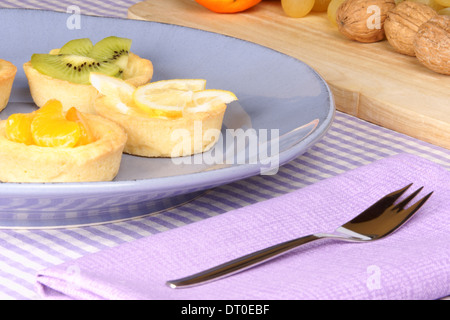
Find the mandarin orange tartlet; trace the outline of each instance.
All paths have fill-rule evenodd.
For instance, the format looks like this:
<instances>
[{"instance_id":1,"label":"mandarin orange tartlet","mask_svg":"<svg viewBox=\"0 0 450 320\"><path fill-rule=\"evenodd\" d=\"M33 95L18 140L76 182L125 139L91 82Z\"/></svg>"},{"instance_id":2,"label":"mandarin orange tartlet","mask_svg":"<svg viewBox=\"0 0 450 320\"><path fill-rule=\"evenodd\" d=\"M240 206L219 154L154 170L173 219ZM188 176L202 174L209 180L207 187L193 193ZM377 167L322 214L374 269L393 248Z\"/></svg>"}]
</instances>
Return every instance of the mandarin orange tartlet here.
<instances>
[{"instance_id":1,"label":"mandarin orange tartlet","mask_svg":"<svg viewBox=\"0 0 450 320\"><path fill-rule=\"evenodd\" d=\"M124 151L129 154L148 157L178 157L191 155L204 152L212 148L219 139L224 115L228 103L237 99L233 93L223 90L205 90L206 81L202 79L175 79L152 82L142 86L136 87L127 83L122 80L96 73L91 73L91 81L93 86L97 88L102 95L95 100L94 106L96 113L119 124L126 131L128 138Z\"/></svg>"},{"instance_id":2,"label":"mandarin orange tartlet","mask_svg":"<svg viewBox=\"0 0 450 320\"><path fill-rule=\"evenodd\" d=\"M56 99L62 102L64 112L75 106L84 113L94 113L93 103L99 94L97 90L90 84L89 77L90 72L97 72L116 77L136 86L144 84L150 81L153 75L153 66L151 61L130 52L131 40L117 37L108 37L93 45L89 38L71 40L59 49L53 49L47 54L33 54L30 61L26 62L23 66L29 85L32 98L37 106L42 107L49 99Z\"/></svg>"},{"instance_id":3,"label":"mandarin orange tartlet","mask_svg":"<svg viewBox=\"0 0 450 320\"><path fill-rule=\"evenodd\" d=\"M5 120L0 121L0 181L5 182L77 182L110 181L117 175L127 137L123 129L113 122L96 115L79 112L75 107L64 113L62 105L58 100L50 100L41 108L33 112L25 114L17 113L10 116Z\"/></svg>"},{"instance_id":4,"label":"mandarin orange tartlet","mask_svg":"<svg viewBox=\"0 0 450 320\"><path fill-rule=\"evenodd\" d=\"M8 103L11 92L12 87L17 70L16 66L9 62L5 60L0 59L0 112L4 109Z\"/></svg>"}]
</instances>

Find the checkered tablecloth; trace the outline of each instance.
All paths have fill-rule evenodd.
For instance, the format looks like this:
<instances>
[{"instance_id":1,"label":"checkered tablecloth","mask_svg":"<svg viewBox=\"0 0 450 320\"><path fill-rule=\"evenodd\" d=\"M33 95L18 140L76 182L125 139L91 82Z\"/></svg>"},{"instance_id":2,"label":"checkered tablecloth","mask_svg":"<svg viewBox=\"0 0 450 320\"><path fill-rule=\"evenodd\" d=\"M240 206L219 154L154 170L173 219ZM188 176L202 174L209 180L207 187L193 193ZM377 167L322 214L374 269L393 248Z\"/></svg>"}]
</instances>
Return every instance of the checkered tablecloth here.
<instances>
[{"instance_id":1,"label":"checkered tablecloth","mask_svg":"<svg viewBox=\"0 0 450 320\"><path fill-rule=\"evenodd\" d=\"M36 299L35 276L38 270L127 242L178 227L295 190L385 157L400 153L409 153L419 155L440 164L444 167L450 169L450 150L446 150L366 122L351 116L338 112L330 130L324 138L306 153L282 167L276 176L257 176L216 188L187 204L152 216L126 221L93 226L63 229L21 230L0 230L0 299ZM83 14L126 18L127 8L139 1L133 0L111 1L56 1L52 0L40 1L14 1L0 0L0 8L25 8L53 10L66 12L69 6L77 5Z\"/></svg>"}]
</instances>

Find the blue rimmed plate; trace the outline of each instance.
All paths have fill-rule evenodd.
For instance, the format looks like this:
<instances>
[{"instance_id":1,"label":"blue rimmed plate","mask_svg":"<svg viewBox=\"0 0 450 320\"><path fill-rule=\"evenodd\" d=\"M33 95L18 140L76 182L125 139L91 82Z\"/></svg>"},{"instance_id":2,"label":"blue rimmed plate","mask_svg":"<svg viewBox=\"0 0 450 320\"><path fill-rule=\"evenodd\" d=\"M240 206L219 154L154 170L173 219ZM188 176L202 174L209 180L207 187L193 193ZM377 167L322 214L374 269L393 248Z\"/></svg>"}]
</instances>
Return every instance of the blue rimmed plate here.
<instances>
[{"instance_id":1,"label":"blue rimmed plate","mask_svg":"<svg viewBox=\"0 0 450 320\"><path fill-rule=\"evenodd\" d=\"M132 51L140 56L151 60L154 65L154 80L181 78L202 78L207 80L207 88L230 90L236 94L240 101L231 103L226 111L222 133L223 139L209 152L201 155L176 159L153 159L124 155L119 173L114 181L86 183L0 183L0 228L62 227L110 222L151 214L186 202L200 195L208 189L259 174L275 174L277 168L302 154L323 137L332 123L335 111L333 97L326 83L315 71L301 61L257 44L214 33L174 25L143 21L87 16L81 16L76 29L69 22L70 14L23 9L1 9L0 14L0 37L5 45L0 50L0 57L15 64L18 70L9 104L0 114L3 120L11 113L32 111L36 108L31 98L22 66L35 53L44 53L72 39L89 37L94 42L111 35L133 39ZM245 148L236 147L239 137L244 137ZM0 164L0 170L8 170Z\"/></svg>"}]
</instances>

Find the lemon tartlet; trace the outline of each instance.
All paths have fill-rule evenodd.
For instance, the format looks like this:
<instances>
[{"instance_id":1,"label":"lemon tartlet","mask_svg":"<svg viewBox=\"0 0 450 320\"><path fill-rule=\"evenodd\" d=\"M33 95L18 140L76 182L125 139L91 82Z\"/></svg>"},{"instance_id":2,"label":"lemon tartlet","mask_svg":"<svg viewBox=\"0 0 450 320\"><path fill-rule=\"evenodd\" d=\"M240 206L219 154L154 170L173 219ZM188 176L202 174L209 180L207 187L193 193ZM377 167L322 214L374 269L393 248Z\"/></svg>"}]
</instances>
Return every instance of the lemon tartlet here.
<instances>
[{"instance_id":1,"label":"lemon tartlet","mask_svg":"<svg viewBox=\"0 0 450 320\"><path fill-rule=\"evenodd\" d=\"M95 113L93 106L94 100L98 97L99 93L92 85L75 83L64 80L54 78L50 76L41 73L32 67L31 60L22 65L28 81L31 95L36 105L41 108L49 99L56 99L62 102L65 111L74 106L81 111L87 113ZM153 75L153 65L150 60L142 58L137 55L130 52L128 58L128 63L123 73L123 79L127 82L136 86L144 84L150 81ZM58 54L58 49L54 49L49 54Z\"/></svg>"},{"instance_id":2,"label":"lemon tartlet","mask_svg":"<svg viewBox=\"0 0 450 320\"><path fill-rule=\"evenodd\" d=\"M12 87L17 70L16 66L14 66L11 62L4 60L0 59L0 112L4 109L8 103L10 96Z\"/></svg>"},{"instance_id":3,"label":"lemon tartlet","mask_svg":"<svg viewBox=\"0 0 450 320\"><path fill-rule=\"evenodd\" d=\"M118 173L127 136L122 128L113 122L94 114L83 114L94 138L93 142L75 147L45 147L32 144L27 144L13 141L8 137L6 132L7 120L0 121L0 182L32 182L36 183L49 182L78 182L111 181Z\"/></svg>"},{"instance_id":4,"label":"lemon tartlet","mask_svg":"<svg viewBox=\"0 0 450 320\"><path fill-rule=\"evenodd\" d=\"M101 116L117 123L124 129L128 137L124 152L133 155L148 157L176 157L187 156L208 151L218 140L226 108L226 104L221 104L216 106L207 112L192 113L177 119L162 118L150 117L143 112L136 110L126 113L121 112L116 106L117 100L107 96L103 96L95 99L95 111Z\"/></svg>"},{"instance_id":5,"label":"lemon tartlet","mask_svg":"<svg viewBox=\"0 0 450 320\"><path fill-rule=\"evenodd\" d=\"M232 92L221 90L205 90L206 79L176 79L156 81L139 87L134 87L118 79L91 72L91 82L103 95L97 98L94 103L96 113L119 124L129 136L123 152L134 155L148 157L182 157L204 152L212 148L219 139L224 116L228 103L237 99Z\"/></svg>"}]
</instances>

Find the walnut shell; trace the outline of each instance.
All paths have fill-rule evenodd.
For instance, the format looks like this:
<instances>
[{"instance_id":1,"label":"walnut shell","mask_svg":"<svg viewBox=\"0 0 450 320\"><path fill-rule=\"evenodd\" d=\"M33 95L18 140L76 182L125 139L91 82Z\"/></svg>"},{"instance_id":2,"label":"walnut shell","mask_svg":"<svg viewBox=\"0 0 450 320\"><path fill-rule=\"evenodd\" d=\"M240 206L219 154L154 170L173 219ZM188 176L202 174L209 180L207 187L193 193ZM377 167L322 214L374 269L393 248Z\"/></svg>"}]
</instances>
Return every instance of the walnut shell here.
<instances>
[{"instance_id":1,"label":"walnut shell","mask_svg":"<svg viewBox=\"0 0 450 320\"><path fill-rule=\"evenodd\" d=\"M384 29L383 25L386 18L387 12L395 7L395 0L347 0L337 9L336 19L339 31L348 38L356 41L368 43L383 40L385 37Z\"/></svg>"},{"instance_id":2,"label":"walnut shell","mask_svg":"<svg viewBox=\"0 0 450 320\"><path fill-rule=\"evenodd\" d=\"M386 37L391 46L398 52L410 56L415 56L414 48L413 41L414 43L414 38L420 26L433 17L437 15L437 11L426 5L421 3L409 1L405 1L398 4L395 8L388 12L384 25Z\"/></svg>"},{"instance_id":3,"label":"walnut shell","mask_svg":"<svg viewBox=\"0 0 450 320\"><path fill-rule=\"evenodd\" d=\"M415 54L419 61L428 68L438 73L450 75L450 16L437 15L420 26L414 40L414 46Z\"/></svg>"}]
</instances>

